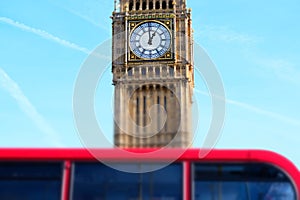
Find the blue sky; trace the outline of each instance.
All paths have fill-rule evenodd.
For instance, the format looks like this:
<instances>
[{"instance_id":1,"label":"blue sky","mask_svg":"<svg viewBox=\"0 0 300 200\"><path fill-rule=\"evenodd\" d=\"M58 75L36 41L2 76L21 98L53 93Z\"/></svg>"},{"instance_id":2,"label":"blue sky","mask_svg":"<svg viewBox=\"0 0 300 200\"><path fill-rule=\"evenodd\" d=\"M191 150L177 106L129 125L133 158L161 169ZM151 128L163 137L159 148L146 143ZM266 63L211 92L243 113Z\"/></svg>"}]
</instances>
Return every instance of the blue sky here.
<instances>
[{"instance_id":1,"label":"blue sky","mask_svg":"<svg viewBox=\"0 0 300 200\"><path fill-rule=\"evenodd\" d=\"M300 91L300 39L300 3L296 0L277 1L239 0L218 1L214 0L188 0L188 6L192 8L194 35L195 41L203 47L215 64L222 78L226 94L226 118L222 134L217 143L216 148L268 149L279 153L290 159L300 168L300 135ZM91 51L111 36L111 13L113 9L113 0L45 0L41 1L27 0L21 1L9 0L0 2L0 139L0 147L82 147L73 119L72 98L75 81L83 62ZM108 68L99 83L96 96L96 107L98 121L109 139L112 140L112 90L110 69ZM211 106L210 99L206 94L206 86L198 73L196 79L195 98L200 109L200 122L193 147L201 147L211 119Z\"/></svg>"}]
</instances>

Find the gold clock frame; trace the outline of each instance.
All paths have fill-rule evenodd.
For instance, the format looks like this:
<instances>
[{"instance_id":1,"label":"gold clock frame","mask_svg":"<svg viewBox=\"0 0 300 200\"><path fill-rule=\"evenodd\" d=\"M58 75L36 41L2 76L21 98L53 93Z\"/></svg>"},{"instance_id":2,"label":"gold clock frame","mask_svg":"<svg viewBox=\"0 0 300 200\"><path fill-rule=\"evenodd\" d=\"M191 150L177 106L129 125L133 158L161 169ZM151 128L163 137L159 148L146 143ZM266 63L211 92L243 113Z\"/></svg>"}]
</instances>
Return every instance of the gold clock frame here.
<instances>
[{"instance_id":1,"label":"gold clock frame","mask_svg":"<svg viewBox=\"0 0 300 200\"><path fill-rule=\"evenodd\" d=\"M149 19L145 18L144 20L128 20L128 30L129 32L127 41L129 41L132 33L135 29L135 28L144 23L151 22L155 22L160 24L164 26L169 32L171 37L170 46L168 50L166 51L164 55L154 59L144 58L139 57L131 50L129 42L128 42L127 46L128 52L128 62L136 62L147 61L151 62L160 61L170 61L174 60L174 31L173 18L155 19Z\"/></svg>"}]
</instances>

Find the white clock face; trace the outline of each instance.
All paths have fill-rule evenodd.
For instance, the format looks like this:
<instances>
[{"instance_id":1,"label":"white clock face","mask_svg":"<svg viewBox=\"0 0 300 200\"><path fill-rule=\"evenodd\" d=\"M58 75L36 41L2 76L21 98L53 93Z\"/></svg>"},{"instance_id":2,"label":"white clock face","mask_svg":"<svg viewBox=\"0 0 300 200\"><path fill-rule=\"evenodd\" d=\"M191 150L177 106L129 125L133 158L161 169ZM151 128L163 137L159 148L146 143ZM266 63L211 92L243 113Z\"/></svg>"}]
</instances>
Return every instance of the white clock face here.
<instances>
[{"instance_id":1,"label":"white clock face","mask_svg":"<svg viewBox=\"0 0 300 200\"><path fill-rule=\"evenodd\" d=\"M146 22L137 26L132 32L130 36L130 47L133 53L137 56L141 58L148 59L153 59L158 58L162 56L169 50L171 43L171 36L170 32L163 24L156 22Z\"/></svg>"}]
</instances>

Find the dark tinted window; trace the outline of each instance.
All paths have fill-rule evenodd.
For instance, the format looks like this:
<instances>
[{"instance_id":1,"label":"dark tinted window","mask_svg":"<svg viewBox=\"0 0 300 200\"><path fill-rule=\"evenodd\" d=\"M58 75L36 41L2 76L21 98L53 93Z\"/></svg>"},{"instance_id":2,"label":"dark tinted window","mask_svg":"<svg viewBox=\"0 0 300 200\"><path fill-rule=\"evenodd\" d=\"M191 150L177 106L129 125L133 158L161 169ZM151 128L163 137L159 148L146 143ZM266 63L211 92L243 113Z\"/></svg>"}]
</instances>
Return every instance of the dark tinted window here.
<instances>
[{"instance_id":1,"label":"dark tinted window","mask_svg":"<svg viewBox=\"0 0 300 200\"><path fill-rule=\"evenodd\" d=\"M206 199L219 199L244 200L257 200L274 199L295 200L296 198L295 191L292 184L284 173L275 167L264 164L253 164L255 163L247 164L202 164L198 163L194 165L194 188L195 200Z\"/></svg>"},{"instance_id":2,"label":"dark tinted window","mask_svg":"<svg viewBox=\"0 0 300 200\"><path fill-rule=\"evenodd\" d=\"M117 200L129 199L134 200L140 199L147 200L162 200L164 199L181 200L183 195L182 192L182 164L173 164L157 171L139 174L140 173L127 173L115 170L100 163L76 163L73 180L73 190L72 199L77 200L83 200L87 199L92 200L100 199ZM144 169L154 167L154 164L116 164L128 169L129 168L138 171L142 168Z\"/></svg>"},{"instance_id":3,"label":"dark tinted window","mask_svg":"<svg viewBox=\"0 0 300 200\"><path fill-rule=\"evenodd\" d=\"M51 200L60 199L61 193L62 169L62 164L58 163L0 163L0 199L35 200Z\"/></svg>"}]
</instances>

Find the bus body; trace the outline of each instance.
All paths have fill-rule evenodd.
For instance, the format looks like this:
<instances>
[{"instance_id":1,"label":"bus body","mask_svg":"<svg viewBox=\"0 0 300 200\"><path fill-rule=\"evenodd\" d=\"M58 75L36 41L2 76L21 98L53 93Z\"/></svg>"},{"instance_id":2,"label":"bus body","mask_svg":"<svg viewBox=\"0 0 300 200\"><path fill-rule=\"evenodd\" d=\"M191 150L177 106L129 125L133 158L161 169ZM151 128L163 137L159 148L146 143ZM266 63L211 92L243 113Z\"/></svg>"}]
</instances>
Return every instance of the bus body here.
<instances>
[{"instance_id":1,"label":"bus body","mask_svg":"<svg viewBox=\"0 0 300 200\"><path fill-rule=\"evenodd\" d=\"M116 200L120 199L137 200L178 200L182 199L207 200L236 200L265 200L274 199L295 200L300 199L299 193L300 189L300 173L293 163L280 155L269 151L257 150L212 150L203 158L199 158L200 149L165 149L161 151L157 149L130 149L124 150L112 149L0 149L0 199L20 199L25 200L46 199L76 200L87 199L94 200L103 199ZM134 171L134 173L125 172L126 170Z\"/></svg>"}]
</instances>

